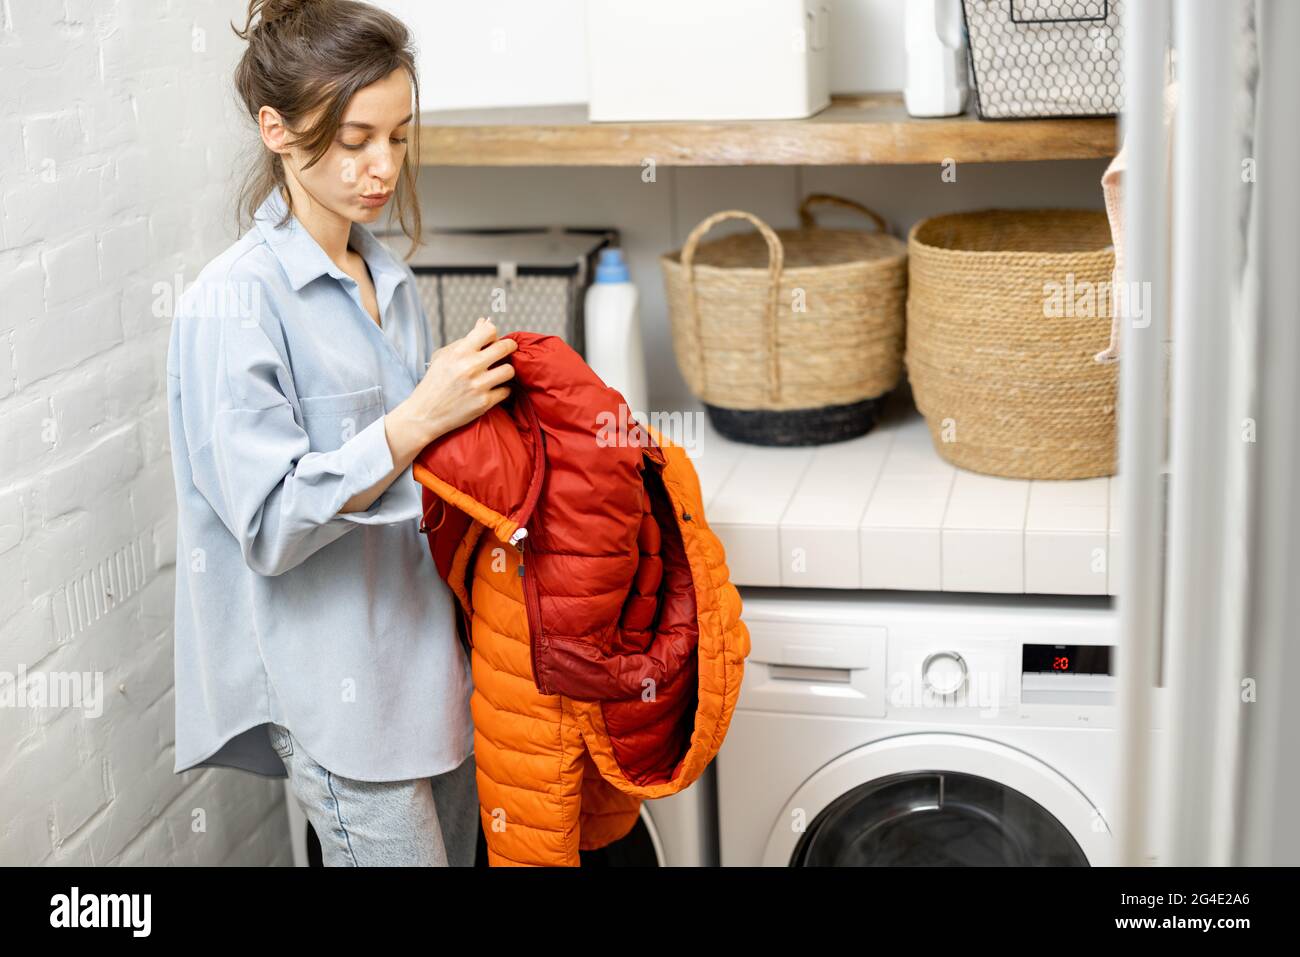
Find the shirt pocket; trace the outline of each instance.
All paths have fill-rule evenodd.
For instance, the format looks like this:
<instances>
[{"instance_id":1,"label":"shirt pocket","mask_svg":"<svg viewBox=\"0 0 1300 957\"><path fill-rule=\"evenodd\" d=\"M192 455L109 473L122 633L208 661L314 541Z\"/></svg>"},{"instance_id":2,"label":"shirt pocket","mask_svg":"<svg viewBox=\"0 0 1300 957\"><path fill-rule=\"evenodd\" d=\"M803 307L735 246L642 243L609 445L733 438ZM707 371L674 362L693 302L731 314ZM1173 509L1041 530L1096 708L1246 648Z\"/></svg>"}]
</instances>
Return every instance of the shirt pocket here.
<instances>
[{"instance_id":1,"label":"shirt pocket","mask_svg":"<svg viewBox=\"0 0 1300 957\"><path fill-rule=\"evenodd\" d=\"M361 390L317 396L299 396L299 403L303 419L303 426L309 438L311 451L330 451L340 447L368 425L384 414L383 387L376 385Z\"/></svg>"}]
</instances>

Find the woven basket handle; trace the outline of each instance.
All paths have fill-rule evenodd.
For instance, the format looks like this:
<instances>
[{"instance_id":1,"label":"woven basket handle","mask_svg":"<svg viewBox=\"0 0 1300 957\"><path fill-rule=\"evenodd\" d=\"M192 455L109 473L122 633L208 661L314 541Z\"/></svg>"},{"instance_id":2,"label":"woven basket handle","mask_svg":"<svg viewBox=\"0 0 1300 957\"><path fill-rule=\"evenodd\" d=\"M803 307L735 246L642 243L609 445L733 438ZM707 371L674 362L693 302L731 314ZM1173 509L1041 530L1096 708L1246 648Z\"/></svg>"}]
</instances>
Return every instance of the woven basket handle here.
<instances>
[{"instance_id":1,"label":"woven basket handle","mask_svg":"<svg viewBox=\"0 0 1300 957\"><path fill-rule=\"evenodd\" d=\"M813 228L816 224L815 220L811 212L811 207L815 205L828 205L857 212L867 217L873 222L880 233L888 233L888 226L886 220L878 214L863 205L852 200L829 194L819 194L809 194L800 206L798 212L801 227L805 229Z\"/></svg>"},{"instance_id":2,"label":"woven basket handle","mask_svg":"<svg viewBox=\"0 0 1300 957\"><path fill-rule=\"evenodd\" d=\"M740 210L726 210L711 215L699 223L689 235L681 253L681 261L688 294L688 303L694 330L696 351L700 358L702 393L707 396L707 364L702 344L702 337L694 277L694 259L699 242L716 224L727 220L739 219L749 221L766 241L769 252L769 292L765 320L769 373L768 378L771 401L779 402L781 393L777 333L777 314L780 283L784 262L784 247L776 232L756 215Z\"/></svg>"}]
</instances>

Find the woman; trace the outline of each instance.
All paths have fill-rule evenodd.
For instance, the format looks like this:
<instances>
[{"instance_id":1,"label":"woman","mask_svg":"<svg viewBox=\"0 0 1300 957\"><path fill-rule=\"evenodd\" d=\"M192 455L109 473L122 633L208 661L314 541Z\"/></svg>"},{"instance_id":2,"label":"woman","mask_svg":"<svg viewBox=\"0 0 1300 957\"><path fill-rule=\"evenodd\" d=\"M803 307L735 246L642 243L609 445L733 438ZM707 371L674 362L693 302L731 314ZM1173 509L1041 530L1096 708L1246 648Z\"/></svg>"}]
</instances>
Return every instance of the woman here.
<instances>
[{"instance_id":1,"label":"woman","mask_svg":"<svg viewBox=\"0 0 1300 957\"><path fill-rule=\"evenodd\" d=\"M472 682L449 595L418 529L422 502L409 465L426 444L482 414L509 394L511 339L500 339L489 321L435 352L410 269L365 228L394 204L413 247L421 229L408 144L419 109L416 71L407 31L397 19L367 4L342 0L252 0L241 36L249 45L236 71L236 86L264 146L244 198L254 226L205 268L177 305L168 354L170 430L179 507L175 644L176 770L221 765L285 776L320 837L325 865L472 865L479 824L469 704Z\"/></svg>"}]
</instances>

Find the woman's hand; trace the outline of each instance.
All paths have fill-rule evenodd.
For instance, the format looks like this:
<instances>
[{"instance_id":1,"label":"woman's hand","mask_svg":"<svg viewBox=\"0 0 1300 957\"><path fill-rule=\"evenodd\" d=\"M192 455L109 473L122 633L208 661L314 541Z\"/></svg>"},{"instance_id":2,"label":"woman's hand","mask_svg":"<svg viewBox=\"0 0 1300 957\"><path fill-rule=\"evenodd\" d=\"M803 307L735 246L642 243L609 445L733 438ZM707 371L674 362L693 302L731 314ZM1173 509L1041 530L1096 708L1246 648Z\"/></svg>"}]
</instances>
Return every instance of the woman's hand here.
<instances>
[{"instance_id":1,"label":"woman's hand","mask_svg":"<svg viewBox=\"0 0 1300 957\"><path fill-rule=\"evenodd\" d=\"M474 328L462 338L449 343L434 352L424 377L408 397L386 416L386 428L395 461L404 460L408 463L430 442L477 417L507 397L511 391L506 384L515 374L509 362L488 368L517 349L517 342L512 339L499 339L497 330L491 320L480 317Z\"/></svg>"},{"instance_id":2,"label":"woman's hand","mask_svg":"<svg viewBox=\"0 0 1300 957\"><path fill-rule=\"evenodd\" d=\"M474 419L507 397L510 391L505 383L514 376L514 368L508 363L489 369L491 365L515 351L518 343L512 339L498 339L496 327L490 320L480 318L471 332L436 351L422 380L407 398L384 417L385 434L394 463L392 471L369 488L353 496L339 511L344 512L365 511L396 480L426 446L440 436Z\"/></svg>"}]
</instances>

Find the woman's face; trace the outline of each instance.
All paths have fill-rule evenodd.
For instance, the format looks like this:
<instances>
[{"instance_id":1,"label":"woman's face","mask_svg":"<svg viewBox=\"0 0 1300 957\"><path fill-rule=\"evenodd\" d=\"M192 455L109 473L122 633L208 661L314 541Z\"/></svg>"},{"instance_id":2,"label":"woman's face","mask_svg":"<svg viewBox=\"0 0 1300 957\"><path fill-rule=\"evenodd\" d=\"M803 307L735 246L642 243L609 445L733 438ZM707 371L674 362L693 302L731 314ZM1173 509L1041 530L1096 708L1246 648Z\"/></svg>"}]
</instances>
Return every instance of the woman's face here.
<instances>
[{"instance_id":1,"label":"woman's face","mask_svg":"<svg viewBox=\"0 0 1300 957\"><path fill-rule=\"evenodd\" d=\"M297 181L315 202L350 221L368 223L378 219L393 195L408 146L407 139L412 123L412 94L409 75L399 68L385 78L359 90L348 103L334 141L324 156L309 169L302 168L307 159L306 152L295 147L281 153L288 177Z\"/></svg>"}]
</instances>

